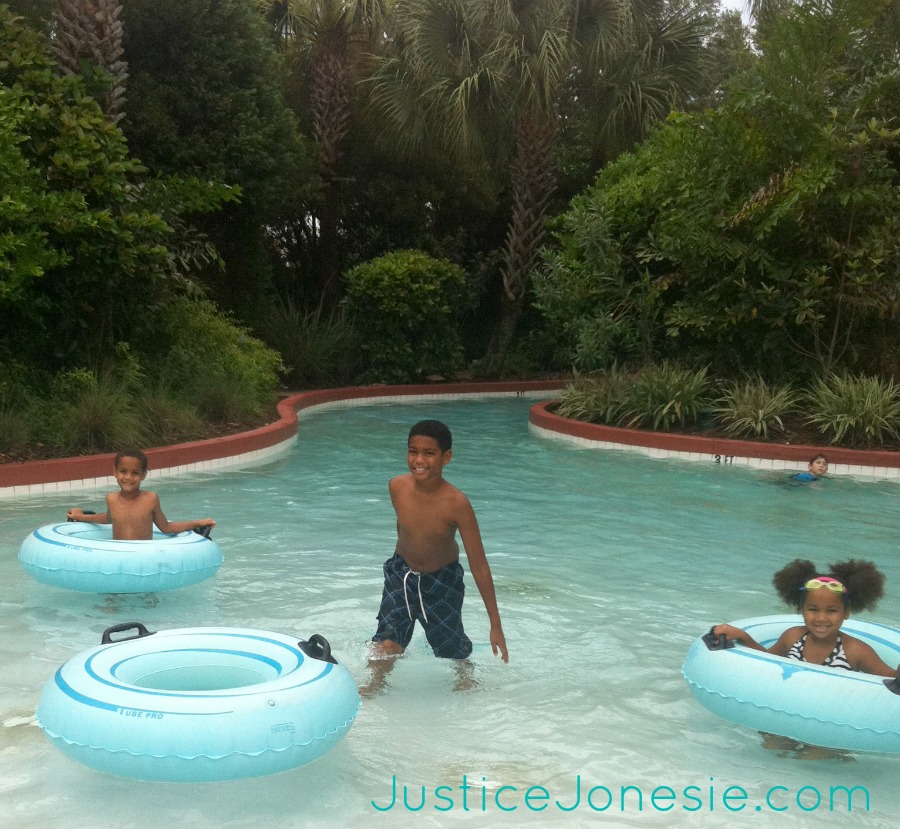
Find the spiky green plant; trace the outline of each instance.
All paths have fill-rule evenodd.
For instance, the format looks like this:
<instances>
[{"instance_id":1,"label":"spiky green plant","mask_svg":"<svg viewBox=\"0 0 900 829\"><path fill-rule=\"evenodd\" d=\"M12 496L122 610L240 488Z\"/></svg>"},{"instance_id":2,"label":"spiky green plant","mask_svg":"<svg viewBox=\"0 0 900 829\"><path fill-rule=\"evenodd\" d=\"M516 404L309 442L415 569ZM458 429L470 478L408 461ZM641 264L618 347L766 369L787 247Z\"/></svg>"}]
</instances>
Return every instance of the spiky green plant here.
<instances>
[{"instance_id":1,"label":"spiky green plant","mask_svg":"<svg viewBox=\"0 0 900 829\"><path fill-rule=\"evenodd\" d=\"M771 433L784 431L784 417L795 409L799 394L788 385L780 386L767 383L759 373L753 373L740 380L727 384L712 411L714 417L728 434L739 437L767 438Z\"/></svg>"},{"instance_id":2,"label":"spiky green plant","mask_svg":"<svg viewBox=\"0 0 900 829\"><path fill-rule=\"evenodd\" d=\"M29 441L31 432L28 417L25 412L9 406L1 406L0 411L0 452L7 452L20 450L26 447Z\"/></svg>"},{"instance_id":3,"label":"spiky green plant","mask_svg":"<svg viewBox=\"0 0 900 829\"><path fill-rule=\"evenodd\" d=\"M630 391L626 412L627 426L649 428L660 431L670 431L674 426L683 427L696 422L701 412L710 406L709 385L706 368L696 370L680 367L668 362L658 365L645 367L636 377Z\"/></svg>"},{"instance_id":4,"label":"spiky green plant","mask_svg":"<svg viewBox=\"0 0 900 829\"><path fill-rule=\"evenodd\" d=\"M633 382L628 373L615 365L608 371L577 379L562 394L556 408L556 413L563 417L590 422L612 425L620 425L627 408L629 392Z\"/></svg>"},{"instance_id":5,"label":"spiky green plant","mask_svg":"<svg viewBox=\"0 0 900 829\"><path fill-rule=\"evenodd\" d=\"M834 373L816 382L806 395L809 412L807 422L815 427L833 443L844 443L850 445L880 444L886 440L900 438L900 386L895 381L860 375Z\"/></svg>"}]
</instances>

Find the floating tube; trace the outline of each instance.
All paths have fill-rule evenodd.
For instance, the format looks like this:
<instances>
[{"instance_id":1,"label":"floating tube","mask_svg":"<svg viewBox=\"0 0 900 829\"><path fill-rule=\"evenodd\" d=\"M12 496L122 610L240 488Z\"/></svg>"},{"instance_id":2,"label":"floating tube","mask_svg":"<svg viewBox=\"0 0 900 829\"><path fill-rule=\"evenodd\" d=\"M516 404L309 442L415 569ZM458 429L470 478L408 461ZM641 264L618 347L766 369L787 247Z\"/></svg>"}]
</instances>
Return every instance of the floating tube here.
<instances>
[{"instance_id":1,"label":"floating tube","mask_svg":"<svg viewBox=\"0 0 900 829\"><path fill-rule=\"evenodd\" d=\"M101 645L69 659L44 686L37 710L37 722L52 742L70 758L104 772L137 779L194 782L220 781L270 774L298 767L323 755L346 735L359 709L360 699L352 674L332 657L327 641L318 635L304 641L265 631L229 628L186 628L150 633L140 623L126 623L106 630ZM131 629L138 630L138 637L112 641L111 634Z\"/></svg>"},{"instance_id":2,"label":"floating tube","mask_svg":"<svg viewBox=\"0 0 900 829\"><path fill-rule=\"evenodd\" d=\"M687 655L682 672L694 697L706 708L722 718L761 731L785 736L807 744L854 751L900 753L900 681L792 660L739 645L722 649L710 633L694 642ZM841 631L869 643L888 665L897 665L900 660L900 631L884 625L850 619L843 623ZM764 647L770 647L787 628L803 624L801 616L781 615L738 620L731 624L746 631Z\"/></svg>"},{"instance_id":3,"label":"floating tube","mask_svg":"<svg viewBox=\"0 0 900 829\"><path fill-rule=\"evenodd\" d=\"M169 535L154 529L153 540L131 541L113 540L111 525L82 522L64 522L44 526L32 532L20 546L19 559L27 573L41 583L76 591L94 593L138 593L167 591L195 584L215 575L223 560L219 546L209 538L192 531Z\"/></svg>"}]
</instances>

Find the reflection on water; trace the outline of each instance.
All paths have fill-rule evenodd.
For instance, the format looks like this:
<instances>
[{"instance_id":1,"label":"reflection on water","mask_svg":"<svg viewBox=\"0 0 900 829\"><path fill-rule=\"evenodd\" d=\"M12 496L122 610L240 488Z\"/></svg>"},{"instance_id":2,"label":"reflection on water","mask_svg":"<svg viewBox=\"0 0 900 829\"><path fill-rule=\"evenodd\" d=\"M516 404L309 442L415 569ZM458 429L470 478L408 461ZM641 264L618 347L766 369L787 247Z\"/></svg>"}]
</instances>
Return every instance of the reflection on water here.
<instances>
[{"instance_id":1,"label":"reflection on water","mask_svg":"<svg viewBox=\"0 0 900 829\"><path fill-rule=\"evenodd\" d=\"M302 418L299 443L288 457L261 469L155 484L169 517L212 514L226 561L214 580L159 595L99 596L56 590L27 578L15 560L19 543L32 528L61 518L69 505L100 505L103 493L3 503L0 515L0 759L0 820L4 827L136 827L361 827L373 824L445 826L465 820L512 826L683 826L784 825L785 814L836 826L847 823L846 805L803 813L781 789L772 805L791 807L786 814L767 809L764 795L773 786L817 788L828 798L829 786L866 786L871 810L853 801L853 826L889 826L900 809L898 758L857 755L853 761L806 762L765 750L755 733L715 718L693 702L679 672L688 644L716 621L783 611L769 585L772 572L799 555L825 565L850 555L874 559L887 575L887 597L869 619L900 623L900 563L896 554L900 486L833 478L816 487L781 487L781 475L737 468L657 461L622 453L575 449L528 433L526 400L500 402L404 404L322 412ZM216 624L270 630L305 637L321 632L361 685L368 680L366 643L374 628L381 587L381 564L393 549L395 525L385 483L404 469L407 426L424 417L442 417L454 430L454 457L445 475L469 495L476 509L494 574L511 660L505 666L490 653L486 615L470 576L464 616L475 647L470 690L456 692L453 665L433 658L420 631L387 680L386 692L367 699L347 738L318 762L283 775L221 784L144 783L110 777L72 763L51 746L32 722L41 686L68 657L99 642L103 629L121 621L143 621L151 630ZM729 812L722 795L732 785L747 791L744 809ZM649 800L657 787L672 787L675 801ZM621 810L620 787L631 788Z\"/></svg>"}]
</instances>

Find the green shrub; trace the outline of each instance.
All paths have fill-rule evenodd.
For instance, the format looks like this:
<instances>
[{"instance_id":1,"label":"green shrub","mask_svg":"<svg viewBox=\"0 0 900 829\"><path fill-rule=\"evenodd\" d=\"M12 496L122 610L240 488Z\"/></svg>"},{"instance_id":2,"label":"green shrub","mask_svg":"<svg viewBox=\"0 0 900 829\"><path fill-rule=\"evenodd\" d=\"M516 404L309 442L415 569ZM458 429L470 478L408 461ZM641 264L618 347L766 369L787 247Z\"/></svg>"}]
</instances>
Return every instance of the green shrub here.
<instances>
[{"instance_id":1,"label":"green shrub","mask_svg":"<svg viewBox=\"0 0 900 829\"><path fill-rule=\"evenodd\" d=\"M584 421L612 425L620 425L628 407L628 396L634 382L627 372L614 365L609 371L586 378L579 378L564 391L556 408L556 413L562 416Z\"/></svg>"},{"instance_id":2,"label":"green shrub","mask_svg":"<svg viewBox=\"0 0 900 829\"><path fill-rule=\"evenodd\" d=\"M260 336L267 344L279 352L286 366L286 381L294 388L316 388L346 385L355 381L360 369L360 342L354 327L348 322L344 314L336 313L327 316L319 309L315 311L302 311L288 298L267 313L265 318L257 328Z\"/></svg>"},{"instance_id":3,"label":"green shrub","mask_svg":"<svg viewBox=\"0 0 900 829\"><path fill-rule=\"evenodd\" d=\"M608 315L599 317L587 318L572 326L575 336L573 363L576 369L583 371L593 371L607 368L620 359L626 359L638 353L640 343L632 320L625 318L617 318Z\"/></svg>"},{"instance_id":4,"label":"green shrub","mask_svg":"<svg viewBox=\"0 0 900 829\"><path fill-rule=\"evenodd\" d=\"M196 406L186 401L165 383L157 383L141 388L136 404L146 428L148 437L148 445L155 446L177 443L201 438L205 436L205 424L198 412Z\"/></svg>"},{"instance_id":5,"label":"green shrub","mask_svg":"<svg viewBox=\"0 0 900 829\"><path fill-rule=\"evenodd\" d=\"M123 446L142 446L147 444L149 436L144 420L133 404L135 388L123 379L123 375L113 367L104 369L96 373L79 369L60 374L54 385L51 402L57 402L49 414L50 427L49 442L56 443L66 452L91 453L117 450Z\"/></svg>"},{"instance_id":6,"label":"green shrub","mask_svg":"<svg viewBox=\"0 0 900 829\"><path fill-rule=\"evenodd\" d=\"M457 322L466 281L462 269L446 260L438 260L418 251L401 251L391 253L354 268L345 275L347 286L346 308L360 336L365 366L364 379L378 382L407 382L431 374L450 374L461 366L463 357Z\"/></svg>"},{"instance_id":7,"label":"green shrub","mask_svg":"<svg viewBox=\"0 0 900 829\"><path fill-rule=\"evenodd\" d=\"M27 447L31 435L30 420L27 412L8 406L0 406L0 452L7 453L21 450Z\"/></svg>"},{"instance_id":8,"label":"green shrub","mask_svg":"<svg viewBox=\"0 0 900 829\"><path fill-rule=\"evenodd\" d=\"M203 415L226 420L258 414L273 401L280 374L284 369L279 355L225 316L210 301L180 297L167 304L159 313L158 341L168 345L168 349L160 355L152 375L189 398Z\"/></svg>"},{"instance_id":9,"label":"green shrub","mask_svg":"<svg viewBox=\"0 0 900 829\"><path fill-rule=\"evenodd\" d=\"M883 380L879 378L833 373L827 377L818 380L805 396L808 410L807 422L817 428L832 443L844 443L850 445L879 444L887 438L896 439L900 436L900 387L892 380Z\"/></svg>"},{"instance_id":10,"label":"green shrub","mask_svg":"<svg viewBox=\"0 0 900 829\"><path fill-rule=\"evenodd\" d=\"M771 433L785 430L782 418L794 410L798 400L798 394L789 386L777 386L768 383L757 373L747 375L742 381L734 381L727 385L718 399L712 413L728 434L739 437L758 437L767 438Z\"/></svg>"},{"instance_id":11,"label":"green shrub","mask_svg":"<svg viewBox=\"0 0 900 829\"><path fill-rule=\"evenodd\" d=\"M676 426L682 427L696 422L700 414L710 403L708 392L709 386L706 369L694 370L679 367L666 362L656 366L648 366L638 373L629 392L626 413L628 427L647 427L660 431L668 431Z\"/></svg>"}]
</instances>

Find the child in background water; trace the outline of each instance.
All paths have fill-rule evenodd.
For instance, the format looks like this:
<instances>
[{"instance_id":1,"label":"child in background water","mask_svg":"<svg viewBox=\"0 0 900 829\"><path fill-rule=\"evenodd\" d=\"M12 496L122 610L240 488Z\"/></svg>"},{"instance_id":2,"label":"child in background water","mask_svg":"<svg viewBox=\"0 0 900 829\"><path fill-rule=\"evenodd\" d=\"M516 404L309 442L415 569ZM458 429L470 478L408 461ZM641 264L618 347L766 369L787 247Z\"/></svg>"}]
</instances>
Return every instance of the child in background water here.
<instances>
[{"instance_id":1,"label":"child in background water","mask_svg":"<svg viewBox=\"0 0 900 829\"><path fill-rule=\"evenodd\" d=\"M807 483L819 480L826 475L829 466L827 458L822 454L818 454L809 461L807 472L801 472L790 476L791 480L798 483Z\"/></svg>"}]
</instances>

